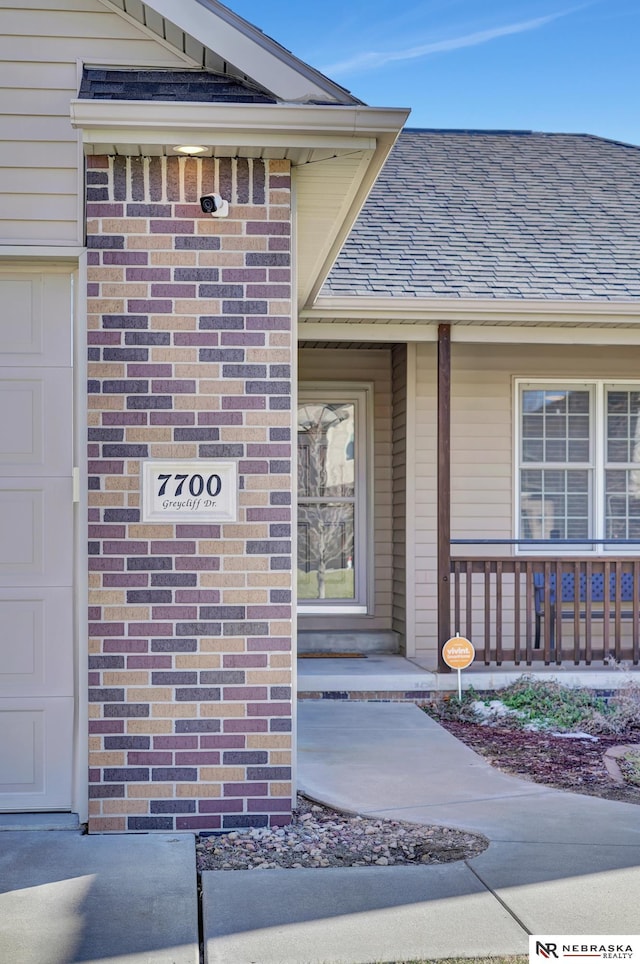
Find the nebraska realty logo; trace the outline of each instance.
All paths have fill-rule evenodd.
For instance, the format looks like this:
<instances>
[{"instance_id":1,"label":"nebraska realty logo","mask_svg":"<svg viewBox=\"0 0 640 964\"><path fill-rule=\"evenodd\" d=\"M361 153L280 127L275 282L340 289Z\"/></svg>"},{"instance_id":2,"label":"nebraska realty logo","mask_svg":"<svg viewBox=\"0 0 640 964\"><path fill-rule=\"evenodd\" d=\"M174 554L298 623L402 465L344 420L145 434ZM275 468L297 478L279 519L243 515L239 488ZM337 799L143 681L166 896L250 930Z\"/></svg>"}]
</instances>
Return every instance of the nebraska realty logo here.
<instances>
[{"instance_id":1,"label":"nebraska realty logo","mask_svg":"<svg viewBox=\"0 0 640 964\"><path fill-rule=\"evenodd\" d=\"M601 935L589 936L548 936L534 935L529 937L529 964L539 964L543 961L588 960L608 960L633 961L640 964L640 936L606 936Z\"/></svg>"}]
</instances>

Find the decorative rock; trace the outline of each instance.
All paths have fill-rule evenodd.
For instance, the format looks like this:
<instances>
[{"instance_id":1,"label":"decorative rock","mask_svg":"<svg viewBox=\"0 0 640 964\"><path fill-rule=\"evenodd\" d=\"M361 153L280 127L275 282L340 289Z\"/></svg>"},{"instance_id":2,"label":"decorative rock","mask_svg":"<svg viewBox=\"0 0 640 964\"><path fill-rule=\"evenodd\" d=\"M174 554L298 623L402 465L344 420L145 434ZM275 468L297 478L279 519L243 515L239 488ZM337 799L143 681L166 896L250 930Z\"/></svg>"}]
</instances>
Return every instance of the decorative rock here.
<instances>
[{"instance_id":1,"label":"decorative rock","mask_svg":"<svg viewBox=\"0 0 640 964\"><path fill-rule=\"evenodd\" d=\"M291 825L281 828L263 828L199 838L196 847L198 871L211 870L329 867L439 863L469 858L483 851L489 843L479 835L454 829L400 823L396 821L342 815L299 797Z\"/></svg>"}]
</instances>

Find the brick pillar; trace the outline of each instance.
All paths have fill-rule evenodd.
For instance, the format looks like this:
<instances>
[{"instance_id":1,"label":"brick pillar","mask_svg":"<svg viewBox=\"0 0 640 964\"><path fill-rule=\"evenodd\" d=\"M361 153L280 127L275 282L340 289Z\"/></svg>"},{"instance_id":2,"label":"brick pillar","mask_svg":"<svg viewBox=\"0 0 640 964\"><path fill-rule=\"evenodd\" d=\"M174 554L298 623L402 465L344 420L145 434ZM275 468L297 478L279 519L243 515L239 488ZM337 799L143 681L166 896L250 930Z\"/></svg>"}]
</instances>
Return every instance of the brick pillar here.
<instances>
[{"instance_id":1,"label":"brick pillar","mask_svg":"<svg viewBox=\"0 0 640 964\"><path fill-rule=\"evenodd\" d=\"M290 172L288 162L235 159L93 157L88 158L87 184L89 384L89 569L90 831L211 830L286 824L291 812L291 512L292 369ZM235 525L142 524L140 509L140 467L144 458L199 458L238 458L240 516ZM218 220L202 214L198 197L216 191L230 202L230 217Z\"/></svg>"}]
</instances>

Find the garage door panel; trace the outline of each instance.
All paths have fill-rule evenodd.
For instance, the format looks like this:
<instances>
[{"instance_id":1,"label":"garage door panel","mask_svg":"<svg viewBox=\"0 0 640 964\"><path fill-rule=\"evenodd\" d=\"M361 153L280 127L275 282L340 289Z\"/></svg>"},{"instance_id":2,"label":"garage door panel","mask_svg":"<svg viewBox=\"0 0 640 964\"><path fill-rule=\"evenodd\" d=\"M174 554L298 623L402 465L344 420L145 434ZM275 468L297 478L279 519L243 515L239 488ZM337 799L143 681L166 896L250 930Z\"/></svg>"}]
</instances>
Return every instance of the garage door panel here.
<instances>
[{"instance_id":1,"label":"garage door panel","mask_svg":"<svg viewBox=\"0 0 640 964\"><path fill-rule=\"evenodd\" d=\"M44 365L69 367L71 360L71 288L69 274L50 275L15 271L0 274L0 303L3 307L0 323L0 355L3 365L24 366Z\"/></svg>"},{"instance_id":2,"label":"garage door panel","mask_svg":"<svg viewBox=\"0 0 640 964\"><path fill-rule=\"evenodd\" d=\"M60 266L45 270L31 266L0 265L0 520L0 811L71 809L75 706L73 570L74 515L72 471L73 460L72 275Z\"/></svg>"},{"instance_id":3,"label":"garage door panel","mask_svg":"<svg viewBox=\"0 0 640 964\"><path fill-rule=\"evenodd\" d=\"M69 585L71 581L72 565L73 495L71 478L51 479L14 478L0 480L0 531L3 535L0 541L0 587L47 586Z\"/></svg>"},{"instance_id":4,"label":"garage door panel","mask_svg":"<svg viewBox=\"0 0 640 964\"><path fill-rule=\"evenodd\" d=\"M37 696L73 696L72 589L46 589L36 591L30 590L0 590L0 697Z\"/></svg>"},{"instance_id":5,"label":"garage door panel","mask_svg":"<svg viewBox=\"0 0 640 964\"><path fill-rule=\"evenodd\" d=\"M44 475L51 476L69 475L72 463L72 444L71 425L72 397L71 380L67 371L63 369L0 368L0 473L4 476Z\"/></svg>"},{"instance_id":6,"label":"garage door panel","mask_svg":"<svg viewBox=\"0 0 640 964\"><path fill-rule=\"evenodd\" d=\"M70 791L72 772L73 706L73 698L48 699L0 699L0 811L71 809Z\"/></svg>"}]
</instances>

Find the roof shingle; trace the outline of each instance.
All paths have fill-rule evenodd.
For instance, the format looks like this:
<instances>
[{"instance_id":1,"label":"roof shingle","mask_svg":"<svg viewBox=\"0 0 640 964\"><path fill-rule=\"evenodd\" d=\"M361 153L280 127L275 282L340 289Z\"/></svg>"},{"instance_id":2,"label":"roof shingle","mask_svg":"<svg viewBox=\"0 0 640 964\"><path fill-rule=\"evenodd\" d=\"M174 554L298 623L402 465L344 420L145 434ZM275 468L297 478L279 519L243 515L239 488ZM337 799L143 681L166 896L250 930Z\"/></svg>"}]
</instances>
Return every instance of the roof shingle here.
<instances>
[{"instance_id":1,"label":"roof shingle","mask_svg":"<svg viewBox=\"0 0 640 964\"><path fill-rule=\"evenodd\" d=\"M503 132L408 130L402 133L321 291L322 295L537 299L630 300L640 298L640 148L586 135Z\"/></svg>"},{"instance_id":2,"label":"roof shingle","mask_svg":"<svg viewBox=\"0 0 640 964\"><path fill-rule=\"evenodd\" d=\"M98 69L85 67L78 98L141 101L153 100L164 101L227 103L276 103L275 98L267 91L248 81L241 81L228 75L201 71Z\"/></svg>"}]
</instances>

